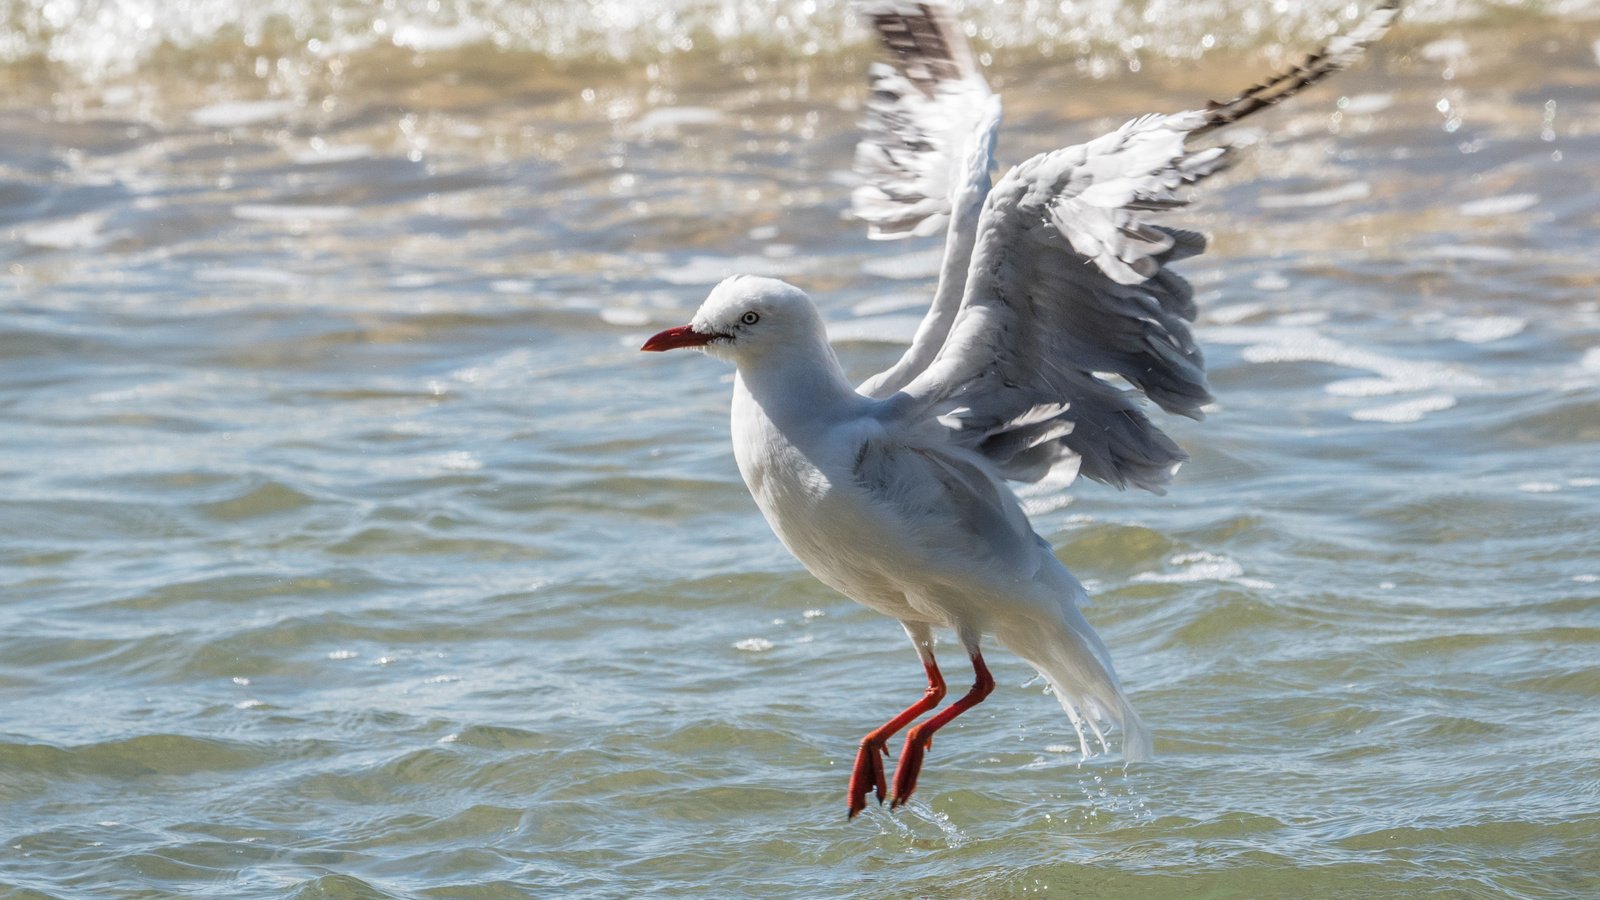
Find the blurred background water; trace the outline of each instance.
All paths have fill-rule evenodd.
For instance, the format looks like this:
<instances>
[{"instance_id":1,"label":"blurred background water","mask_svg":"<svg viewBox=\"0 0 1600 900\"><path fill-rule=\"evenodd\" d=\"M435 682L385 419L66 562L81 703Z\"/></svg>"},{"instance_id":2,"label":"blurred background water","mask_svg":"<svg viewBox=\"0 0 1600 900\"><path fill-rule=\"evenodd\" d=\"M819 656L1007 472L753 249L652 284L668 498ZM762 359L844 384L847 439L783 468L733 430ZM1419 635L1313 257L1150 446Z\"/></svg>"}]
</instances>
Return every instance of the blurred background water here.
<instances>
[{"instance_id":1,"label":"blurred background water","mask_svg":"<svg viewBox=\"0 0 1600 900\"><path fill-rule=\"evenodd\" d=\"M1180 219L1213 235L1212 252L1182 266L1197 287L1217 404L1206 422L1171 425L1194 458L1165 498L1089 485L1026 494L1037 525L1098 598L1090 610L1158 743L1153 764L1077 759L1070 726L1021 662L993 652L1000 691L941 737L911 808L844 821L843 788L858 737L919 694L923 675L899 628L813 582L770 536L734 471L725 423L730 374L712 360L638 355L643 336L684 319L718 278L736 271L786 276L818 297L854 375L887 365L929 296L938 243L869 243L845 214L869 38L840 0L624 2L206 2L14 1L0 6L0 211L6 299L0 312L0 897L811 897L1600 896L1600 29L1595 3L1418 3L1364 65L1254 122L1255 146ZM1008 105L1004 160L1092 137L1139 112L1180 110L1236 91L1351 22L1358 4L967 2L962 16Z\"/></svg>"}]
</instances>

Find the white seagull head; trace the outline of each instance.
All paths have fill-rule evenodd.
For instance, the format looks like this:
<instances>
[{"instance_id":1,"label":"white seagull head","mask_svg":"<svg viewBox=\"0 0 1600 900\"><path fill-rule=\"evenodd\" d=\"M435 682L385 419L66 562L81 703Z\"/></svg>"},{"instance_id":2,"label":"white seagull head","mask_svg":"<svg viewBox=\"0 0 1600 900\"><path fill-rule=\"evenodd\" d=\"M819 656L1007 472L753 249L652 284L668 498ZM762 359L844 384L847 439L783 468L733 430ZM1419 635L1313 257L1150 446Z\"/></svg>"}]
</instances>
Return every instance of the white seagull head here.
<instances>
[{"instance_id":1,"label":"white seagull head","mask_svg":"<svg viewBox=\"0 0 1600 900\"><path fill-rule=\"evenodd\" d=\"M803 291L780 280L740 275L726 279L715 287L687 325L669 329L651 337L640 349L648 351L662 351L681 348L701 349L711 356L738 364L777 354L788 348L804 347L825 341L825 328L813 303Z\"/></svg>"}]
</instances>

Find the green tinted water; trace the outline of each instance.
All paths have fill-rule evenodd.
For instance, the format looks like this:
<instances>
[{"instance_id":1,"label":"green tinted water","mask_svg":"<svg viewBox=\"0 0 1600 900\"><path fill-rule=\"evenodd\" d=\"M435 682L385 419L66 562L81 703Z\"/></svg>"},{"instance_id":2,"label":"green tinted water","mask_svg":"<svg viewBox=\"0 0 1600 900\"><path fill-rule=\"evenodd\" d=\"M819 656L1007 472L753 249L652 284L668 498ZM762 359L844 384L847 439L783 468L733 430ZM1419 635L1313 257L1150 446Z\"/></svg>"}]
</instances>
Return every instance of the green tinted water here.
<instances>
[{"instance_id":1,"label":"green tinted water","mask_svg":"<svg viewBox=\"0 0 1600 900\"><path fill-rule=\"evenodd\" d=\"M24 897L447 897L1596 896L1600 887L1600 397L1599 70L1583 16L1401 28L1367 66L1264 120L1260 143L1185 219L1214 235L1212 253L1191 262L1218 408L1172 430L1194 457L1165 498L1088 485L1026 496L1038 527L1097 597L1090 610L1158 743L1153 764L1077 760L1070 726L1024 665L996 650L997 693L940 737L912 806L844 821L846 771L860 735L920 693L922 673L898 628L814 583L772 539L738 480L726 438L728 372L706 359L640 357L642 336L683 319L723 273L748 270L791 277L819 298L857 375L885 366L929 289L929 245L870 243L842 220L864 55L736 70L686 54L662 72L464 51L352 53L340 82L274 95L248 74L183 78L171 63L89 87L25 62L10 66L0 145L8 302L0 312L0 895ZM1244 85L1269 63L1260 51L1089 80L1072 63L995 47L992 73L1008 99L1005 159L1087 137L1137 112L1183 108Z\"/></svg>"}]
</instances>

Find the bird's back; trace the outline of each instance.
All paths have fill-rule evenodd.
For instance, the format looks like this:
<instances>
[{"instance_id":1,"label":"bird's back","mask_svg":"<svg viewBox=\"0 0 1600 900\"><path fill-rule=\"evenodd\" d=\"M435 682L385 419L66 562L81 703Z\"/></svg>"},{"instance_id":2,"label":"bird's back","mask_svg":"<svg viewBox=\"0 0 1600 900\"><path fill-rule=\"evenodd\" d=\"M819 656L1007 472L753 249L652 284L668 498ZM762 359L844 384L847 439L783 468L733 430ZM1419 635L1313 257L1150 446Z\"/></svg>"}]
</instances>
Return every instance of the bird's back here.
<instances>
[{"instance_id":1,"label":"bird's back","mask_svg":"<svg viewBox=\"0 0 1600 900\"><path fill-rule=\"evenodd\" d=\"M1104 645L1078 609L1084 590L1030 526L1015 497L980 456L937 444L937 429L900 429L882 419L883 404L865 400L847 413L810 415L791 409L796 421L752 393L742 376L736 380L732 418L735 453L741 473L762 512L780 540L819 580L875 611L902 621L947 628L971 637L990 632L1047 678L1076 727L1085 756L1090 753L1085 729L1099 737L1097 721L1115 722L1124 734L1124 751L1131 760L1149 756L1150 737L1123 693Z\"/></svg>"},{"instance_id":2,"label":"bird's back","mask_svg":"<svg viewBox=\"0 0 1600 900\"><path fill-rule=\"evenodd\" d=\"M811 408L793 411L793 418L750 389L742 374L736 383L732 425L736 458L743 478L771 527L791 552L824 583L887 615L961 629L989 631L990 620L1020 605L1031 614L1048 614L1060 589L1042 576L1055 561L1046 543L1034 534L1014 495L980 457L944 442L938 423L903 424L884 414L885 403L862 398L842 414Z\"/></svg>"}]
</instances>

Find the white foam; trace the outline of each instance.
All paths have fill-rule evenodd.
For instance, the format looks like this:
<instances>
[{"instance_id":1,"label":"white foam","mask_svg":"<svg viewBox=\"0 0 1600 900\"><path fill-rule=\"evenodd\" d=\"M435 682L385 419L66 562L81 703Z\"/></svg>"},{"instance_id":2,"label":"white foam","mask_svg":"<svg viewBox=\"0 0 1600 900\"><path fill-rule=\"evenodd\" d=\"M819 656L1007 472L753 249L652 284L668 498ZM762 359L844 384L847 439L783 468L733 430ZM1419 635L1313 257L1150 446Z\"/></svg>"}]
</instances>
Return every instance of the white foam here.
<instances>
[{"instance_id":1,"label":"white foam","mask_svg":"<svg viewBox=\"0 0 1600 900\"><path fill-rule=\"evenodd\" d=\"M634 327L646 325L651 321L650 315L643 310L619 308L606 308L600 310L598 314L600 319L607 324Z\"/></svg>"},{"instance_id":2,"label":"white foam","mask_svg":"<svg viewBox=\"0 0 1600 900\"><path fill-rule=\"evenodd\" d=\"M1394 102L1393 94L1381 93L1366 93L1348 97L1345 101L1341 102L1340 109L1347 114L1355 115L1372 114L1389 108Z\"/></svg>"},{"instance_id":3,"label":"white foam","mask_svg":"<svg viewBox=\"0 0 1600 900\"><path fill-rule=\"evenodd\" d=\"M452 451L433 457L437 465L442 469L452 471L476 471L483 468L483 463L473 451L460 450Z\"/></svg>"},{"instance_id":4,"label":"white foam","mask_svg":"<svg viewBox=\"0 0 1600 900\"><path fill-rule=\"evenodd\" d=\"M1536 481L1522 482L1518 486L1518 490L1530 493L1553 493L1561 490L1561 486L1555 482Z\"/></svg>"},{"instance_id":5,"label":"white foam","mask_svg":"<svg viewBox=\"0 0 1600 900\"><path fill-rule=\"evenodd\" d=\"M449 377L459 383L483 387L520 389L525 386L532 374L538 372L538 357L528 348L518 348L506 352L484 364L464 367L451 371ZM630 334L625 341L636 346L638 341Z\"/></svg>"},{"instance_id":6,"label":"white foam","mask_svg":"<svg viewBox=\"0 0 1600 900\"><path fill-rule=\"evenodd\" d=\"M196 269L192 276L196 281L208 283L239 283L278 286L292 284L297 280L295 275L287 270L262 267L240 266L217 266Z\"/></svg>"},{"instance_id":7,"label":"white foam","mask_svg":"<svg viewBox=\"0 0 1600 900\"><path fill-rule=\"evenodd\" d=\"M1324 390L1332 396L1349 397L1366 397L1389 396L1414 390L1416 386L1400 380L1380 377L1376 378L1355 378L1338 380L1325 385Z\"/></svg>"},{"instance_id":8,"label":"white foam","mask_svg":"<svg viewBox=\"0 0 1600 900\"><path fill-rule=\"evenodd\" d=\"M1517 260L1517 253L1506 248L1464 244L1447 244L1432 248L1428 251L1430 255L1439 258L1491 262L1508 262Z\"/></svg>"},{"instance_id":9,"label":"white foam","mask_svg":"<svg viewBox=\"0 0 1600 900\"><path fill-rule=\"evenodd\" d=\"M1236 324L1250 318L1258 317L1270 311L1271 307L1267 303L1255 302L1245 302L1214 308L1205 314L1205 319L1211 322L1226 325Z\"/></svg>"},{"instance_id":10,"label":"white foam","mask_svg":"<svg viewBox=\"0 0 1600 900\"><path fill-rule=\"evenodd\" d=\"M259 3L78 1L20 3L0 49L7 61L41 58L90 83L134 73L147 62L165 60L175 51L228 61L301 41L304 52L280 58L297 64L303 58L334 61L382 44L420 52L461 49L479 57L530 52L555 59L653 61L691 52L714 58L751 46L800 58L865 47L871 39L852 0L819 0L777 5L765 0L541 0L537 3L490 0L442 3L438 0L386 0L382 3L281 0ZM1217 0L1184 6L1180 16L1152 6L1143 17L1121 0L1010 3L968 0L962 18L992 47L1027 48L1062 57L1083 58L1090 74L1127 64L1122 48L1143 45L1145 55L1163 51L1196 58L1206 49L1278 46L1288 38L1307 49L1333 22L1334 5L1279 2L1265 6L1258 0ZM1409 22L1474 23L1506 6L1504 0L1457 0L1411 5L1406 14ZM1586 29L1593 20L1593 3L1584 0L1542 4L1541 15ZM1460 37L1447 37L1424 45L1429 58L1449 65L1471 50ZM262 44L262 35L279 36Z\"/></svg>"},{"instance_id":11,"label":"white foam","mask_svg":"<svg viewBox=\"0 0 1600 900\"><path fill-rule=\"evenodd\" d=\"M403 25L395 29L392 39L394 45L422 52L454 49L482 41L488 36L484 27L476 22L469 21L450 26L426 26L414 24Z\"/></svg>"},{"instance_id":12,"label":"white foam","mask_svg":"<svg viewBox=\"0 0 1600 900\"><path fill-rule=\"evenodd\" d=\"M49 249L81 249L99 246L108 240L100 231L107 217L104 213L95 212L64 219L27 226L21 229L21 238L27 245Z\"/></svg>"},{"instance_id":13,"label":"white foam","mask_svg":"<svg viewBox=\"0 0 1600 900\"><path fill-rule=\"evenodd\" d=\"M490 290L494 293L523 295L535 293L537 287L534 282L522 279L498 279L489 283Z\"/></svg>"},{"instance_id":14,"label":"white foam","mask_svg":"<svg viewBox=\"0 0 1600 900\"><path fill-rule=\"evenodd\" d=\"M412 457L399 457L372 462L369 467L373 473L386 476L428 478L451 472L469 472L481 470L483 466L481 459L471 451L458 450ZM448 393L448 385L439 381L430 381L427 386L430 393L436 397Z\"/></svg>"},{"instance_id":15,"label":"white foam","mask_svg":"<svg viewBox=\"0 0 1600 900\"><path fill-rule=\"evenodd\" d=\"M830 340L837 342L875 342L909 344L922 320L922 315L908 315L875 316L830 323L828 329Z\"/></svg>"},{"instance_id":16,"label":"white foam","mask_svg":"<svg viewBox=\"0 0 1600 900\"><path fill-rule=\"evenodd\" d=\"M139 100L140 90L130 85L112 85L102 91L100 97L103 104L108 107L116 107L131 106Z\"/></svg>"},{"instance_id":17,"label":"white foam","mask_svg":"<svg viewBox=\"0 0 1600 900\"><path fill-rule=\"evenodd\" d=\"M228 128L262 123L282 119L295 109L295 104L285 100L263 100L259 101L231 101L214 104L196 110L190 117L194 123L205 127Z\"/></svg>"},{"instance_id":18,"label":"white foam","mask_svg":"<svg viewBox=\"0 0 1600 900\"><path fill-rule=\"evenodd\" d=\"M724 118L722 111L713 108L696 106L680 106L678 107L659 107L651 110L630 124L626 130L629 134L646 135L661 133L672 133L684 126L715 124Z\"/></svg>"},{"instance_id":19,"label":"white foam","mask_svg":"<svg viewBox=\"0 0 1600 900\"><path fill-rule=\"evenodd\" d=\"M747 652L763 652L772 649L774 643L768 639L755 637L738 640L733 645L736 649Z\"/></svg>"},{"instance_id":20,"label":"white foam","mask_svg":"<svg viewBox=\"0 0 1600 900\"><path fill-rule=\"evenodd\" d=\"M1457 209L1461 215L1472 217L1489 217L1513 214L1532 208L1541 201L1539 195L1531 193L1517 193L1480 199L1460 204Z\"/></svg>"},{"instance_id":21,"label":"white foam","mask_svg":"<svg viewBox=\"0 0 1600 900\"><path fill-rule=\"evenodd\" d=\"M869 260L863 263L861 268L864 272L879 277L898 280L905 280L937 277L945 255L942 247L932 250L907 253Z\"/></svg>"},{"instance_id":22,"label":"white foam","mask_svg":"<svg viewBox=\"0 0 1600 900\"><path fill-rule=\"evenodd\" d=\"M1305 310L1284 314L1276 319L1275 324L1280 326L1299 327L1321 324L1329 320L1331 314L1326 310Z\"/></svg>"},{"instance_id":23,"label":"white foam","mask_svg":"<svg viewBox=\"0 0 1600 900\"><path fill-rule=\"evenodd\" d=\"M1258 205L1263 208L1275 209L1333 206L1341 203L1364 199L1371 195L1371 187L1367 182L1357 181L1317 191L1295 194L1266 195L1259 198Z\"/></svg>"},{"instance_id":24,"label":"white foam","mask_svg":"<svg viewBox=\"0 0 1600 900\"><path fill-rule=\"evenodd\" d=\"M299 223L324 223L347 220L355 215L354 207L284 204L240 204L232 208L235 218L252 221Z\"/></svg>"},{"instance_id":25,"label":"white foam","mask_svg":"<svg viewBox=\"0 0 1600 900\"><path fill-rule=\"evenodd\" d=\"M1511 337L1521 333L1527 327L1527 320L1518 317L1504 316L1487 316L1482 317L1453 320L1448 326L1457 340L1468 343L1486 343Z\"/></svg>"},{"instance_id":26,"label":"white foam","mask_svg":"<svg viewBox=\"0 0 1600 900\"><path fill-rule=\"evenodd\" d=\"M1282 328L1262 326L1225 326L1209 330L1205 336L1210 343L1247 344L1240 356L1250 363L1318 362L1369 371L1380 377L1339 380L1326 385L1325 390L1334 396L1374 396L1443 388L1468 388L1481 386L1482 379L1448 366L1432 362L1403 360L1352 347L1307 328Z\"/></svg>"},{"instance_id":27,"label":"white foam","mask_svg":"<svg viewBox=\"0 0 1600 900\"><path fill-rule=\"evenodd\" d=\"M367 144L329 144L321 138L315 138L304 149L290 152L290 159L299 165L331 164L369 158L375 154L373 148Z\"/></svg>"},{"instance_id":28,"label":"white foam","mask_svg":"<svg viewBox=\"0 0 1600 900\"><path fill-rule=\"evenodd\" d=\"M1454 407L1458 401L1454 396L1447 394L1435 394L1416 398L1385 406L1361 409L1351 412L1351 418L1360 421L1369 421L1395 424L1417 422L1428 413L1440 411Z\"/></svg>"},{"instance_id":29,"label":"white foam","mask_svg":"<svg viewBox=\"0 0 1600 900\"><path fill-rule=\"evenodd\" d=\"M677 265L663 268L657 271L658 277L671 284L682 285L713 285L734 274L744 274L774 277L785 277L802 271L802 262L797 259L774 259L758 255L747 255L736 257L725 257L696 255Z\"/></svg>"},{"instance_id":30,"label":"white foam","mask_svg":"<svg viewBox=\"0 0 1600 900\"><path fill-rule=\"evenodd\" d=\"M907 291L888 294L854 304L851 308L851 312L858 316L867 316L909 310L923 310L931 303L931 297L918 292Z\"/></svg>"},{"instance_id":31,"label":"white foam","mask_svg":"<svg viewBox=\"0 0 1600 900\"><path fill-rule=\"evenodd\" d=\"M1433 61L1443 61L1467 57L1471 51L1465 40L1459 37L1448 37L1435 40L1423 46L1420 51L1420 55L1425 59Z\"/></svg>"},{"instance_id":32,"label":"white foam","mask_svg":"<svg viewBox=\"0 0 1600 900\"><path fill-rule=\"evenodd\" d=\"M1269 271L1261 274L1252 282L1252 288L1261 291L1281 291L1290 288L1290 282L1281 272Z\"/></svg>"},{"instance_id":33,"label":"white foam","mask_svg":"<svg viewBox=\"0 0 1600 900\"><path fill-rule=\"evenodd\" d=\"M1130 581L1148 583L1189 583L1203 581L1223 581L1263 590L1271 589L1276 585L1267 581L1244 577L1244 569L1237 561L1225 556L1202 551L1176 555L1167 560L1170 565L1183 567L1175 572L1144 572L1135 575Z\"/></svg>"}]
</instances>

